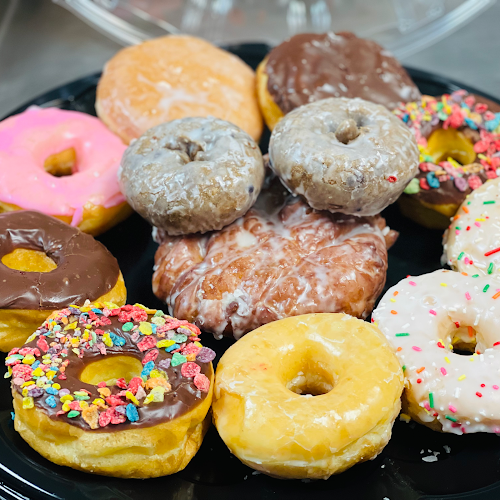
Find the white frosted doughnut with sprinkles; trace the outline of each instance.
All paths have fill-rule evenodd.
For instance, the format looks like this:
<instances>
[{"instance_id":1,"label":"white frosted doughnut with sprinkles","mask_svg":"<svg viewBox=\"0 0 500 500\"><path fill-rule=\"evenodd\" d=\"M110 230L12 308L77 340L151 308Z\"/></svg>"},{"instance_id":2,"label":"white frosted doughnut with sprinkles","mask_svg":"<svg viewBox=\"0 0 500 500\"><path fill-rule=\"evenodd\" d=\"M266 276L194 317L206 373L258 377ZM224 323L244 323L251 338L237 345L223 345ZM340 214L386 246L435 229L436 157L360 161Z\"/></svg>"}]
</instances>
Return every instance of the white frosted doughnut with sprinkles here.
<instances>
[{"instance_id":1,"label":"white frosted doughnut with sprinkles","mask_svg":"<svg viewBox=\"0 0 500 500\"><path fill-rule=\"evenodd\" d=\"M405 375L405 390L403 394L403 411L417 421L436 430L458 434L481 432L500 433L500 290L490 277L474 277L451 271L440 270L422 276L406 278L387 291L374 313L372 319L395 348ZM473 349L475 344L474 355L468 356L454 352L454 348Z\"/></svg>"},{"instance_id":2,"label":"white frosted doughnut with sprinkles","mask_svg":"<svg viewBox=\"0 0 500 500\"><path fill-rule=\"evenodd\" d=\"M473 275L490 276L500 280L500 178L489 181L476 190L463 202L456 215L452 219L451 224L444 237L444 256L447 262L453 269Z\"/></svg>"}]
</instances>

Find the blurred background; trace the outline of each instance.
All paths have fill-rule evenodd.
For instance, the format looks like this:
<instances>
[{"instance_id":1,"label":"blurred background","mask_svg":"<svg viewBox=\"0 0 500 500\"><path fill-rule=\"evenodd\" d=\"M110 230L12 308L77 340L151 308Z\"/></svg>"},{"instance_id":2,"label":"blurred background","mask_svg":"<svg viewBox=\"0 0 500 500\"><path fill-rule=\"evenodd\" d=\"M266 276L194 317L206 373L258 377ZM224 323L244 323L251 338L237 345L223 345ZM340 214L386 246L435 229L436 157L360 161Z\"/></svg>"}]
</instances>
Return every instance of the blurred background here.
<instances>
[{"instance_id":1,"label":"blurred background","mask_svg":"<svg viewBox=\"0 0 500 500\"><path fill-rule=\"evenodd\" d=\"M273 45L298 32L353 31L359 36L374 39L395 54L405 65L433 72L463 82L500 98L500 29L500 5L493 0L55 0L0 0L0 117L30 99L56 86L100 70L105 62L123 46L168 33L182 32L198 35L219 44L258 42Z\"/></svg>"}]
</instances>

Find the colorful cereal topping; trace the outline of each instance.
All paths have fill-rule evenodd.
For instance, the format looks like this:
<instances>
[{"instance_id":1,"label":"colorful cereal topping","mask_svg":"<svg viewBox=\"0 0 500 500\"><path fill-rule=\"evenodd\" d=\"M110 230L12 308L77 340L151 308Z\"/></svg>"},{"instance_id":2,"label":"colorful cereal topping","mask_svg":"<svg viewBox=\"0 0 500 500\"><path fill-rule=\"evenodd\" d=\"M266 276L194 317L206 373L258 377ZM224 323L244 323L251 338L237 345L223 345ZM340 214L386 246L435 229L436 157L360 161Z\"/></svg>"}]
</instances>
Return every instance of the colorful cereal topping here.
<instances>
[{"instance_id":1,"label":"colorful cereal topping","mask_svg":"<svg viewBox=\"0 0 500 500\"><path fill-rule=\"evenodd\" d=\"M413 180L404 191L408 194L416 194L422 190L438 189L442 183L451 180L456 190L463 192L468 189L475 190L482 185L483 181L478 174L483 174L483 178L492 179L500 176L500 113L492 113L486 104L476 102L475 97L464 90L458 90L450 94L445 94L438 99L428 96L423 96L420 102L400 103L399 107L394 110L395 115L408 125L415 134L420 152L420 171L426 175ZM435 162L428 145L425 130L432 130L440 126L445 130L450 128L462 130L466 129L471 130L470 134L476 156L474 162L466 165L462 165L450 156L445 161Z\"/></svg>"},{"instance_id":2,"label":"colorful cereal topping","mask_svg":"<svg viewBox=\"0 0 500 500\"><path fill-rule=\"evenodd\" d=\"M139 304L119 307L111 303L87 303L83 307L73 306L53 313L29 339L22 348L15 348L10 351L5 362L8 369L7 377L12 376L13 389L21 395L24 409L38 408L44 410L52 419L60 419L88 430L104 428L121 424L152 425L153 420L165 421L181 415L205 398L210 388L210 380L207 376L211 371L210 363L215 357L215 351L201 345L199 328L186 321L176 319L158 310L149 309ZM103 380L94 386L80 380L81 371L91 363L117 355L133 357L141 361L142 371L128 382L123 378L107 381ZM169 407L166 418L158 411L151 416L150 409L161 404Z\"/></svg>"}]
</instances>

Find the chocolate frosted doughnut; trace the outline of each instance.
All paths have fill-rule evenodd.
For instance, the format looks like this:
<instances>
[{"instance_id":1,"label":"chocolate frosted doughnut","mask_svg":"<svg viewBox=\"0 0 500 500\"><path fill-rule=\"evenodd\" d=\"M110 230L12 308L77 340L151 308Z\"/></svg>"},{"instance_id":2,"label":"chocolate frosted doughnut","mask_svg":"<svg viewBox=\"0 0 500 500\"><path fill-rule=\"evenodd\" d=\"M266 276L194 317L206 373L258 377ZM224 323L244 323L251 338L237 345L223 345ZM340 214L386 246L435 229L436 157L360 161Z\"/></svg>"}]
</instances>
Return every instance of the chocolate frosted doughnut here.
<instances>
[{"instance_id":1,"label":"chocolate frosted doughnut","mask_svg":"<svg viewBox=\"0 0 500 500\"><path fill-rule=\"evenodd\" d=\"M420 92L405 70L391 54L373 41L360 38L349 32L318 34L308 33L295 35L274 48L257 70L259 101L267 124L271 130L281 117L299 106L322 99L333 97L359 97L393 109L401 101L412 101L420 98Z\"/></svg>"},{"instance_id":2,"label":"chocolate frosted doughnut","mask_svg":"<svg viewBox=\"0 0 500 500\"><path fill-rule=\"evenodd\" d=\"M292 193L303 196L312 208L365 216L375 215L397 199L418 171L418 150L415 139L405 126L384 107L361 99L330 98L303 106L286 115L278 124L272 133L269 150L271 168L278 174L285 185Z\"/></svg>"},{"instance_id":3,"label":"chocolate frosted doughnut","mask_svg":"<svg viewBox=\"0 0 500 500\"><path fill-rule=\"evenodd\" d=\"M135 210L152 224L172 235L218 230L245 214L255 201L261 189L264 178L264 167L261 153L258 146L248 134L233 124L219 119L209 118L185 118L166 123L150 129L127 149L123 157L119 175L121 187L128 201Z\"/></svg>"}]
</instances>

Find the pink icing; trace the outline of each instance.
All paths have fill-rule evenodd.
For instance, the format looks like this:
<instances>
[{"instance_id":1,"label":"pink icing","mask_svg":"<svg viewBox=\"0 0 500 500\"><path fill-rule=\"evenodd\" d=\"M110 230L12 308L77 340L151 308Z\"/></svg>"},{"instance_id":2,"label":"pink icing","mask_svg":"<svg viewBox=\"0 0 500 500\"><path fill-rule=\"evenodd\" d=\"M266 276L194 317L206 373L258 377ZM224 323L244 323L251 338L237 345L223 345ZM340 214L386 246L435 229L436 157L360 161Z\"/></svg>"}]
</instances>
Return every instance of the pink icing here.
<instances>
[{"instance_id":1,"label":"pink icing","mask_svg":"<svg viewBox=\"0 0 500 500\"><path fill-rule=\"evenodd\" d=\"M119 189L117 175L120 161L126 146L95 117L79 112L48 108L31 107L22 113L8 118L0 123L0 201L17 205L23 208L36 210L52 215L72 216L71 224L76 226L81 222L84 207L88 202L108 208L126 201ZM56 177L44 171L44 161L49 156L70 148L74 148L77 160L74 174L62 177Z\"/></svg>"}]
</instances>

